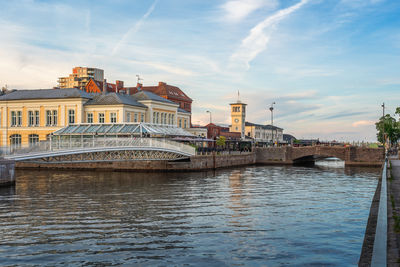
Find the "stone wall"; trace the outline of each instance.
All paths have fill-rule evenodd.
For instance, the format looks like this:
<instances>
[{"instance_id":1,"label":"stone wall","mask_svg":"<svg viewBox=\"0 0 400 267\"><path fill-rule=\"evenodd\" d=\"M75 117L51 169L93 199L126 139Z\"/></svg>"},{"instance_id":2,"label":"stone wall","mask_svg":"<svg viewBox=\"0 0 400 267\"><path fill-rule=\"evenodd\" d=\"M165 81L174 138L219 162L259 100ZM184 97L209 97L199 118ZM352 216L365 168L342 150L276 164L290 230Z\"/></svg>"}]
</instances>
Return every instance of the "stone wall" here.
<instances>
[{"instance_id":1,"label":"stone wall","mask_svg":"<svg viewBox=\"0 0 400 267\"><path fill-rule=\"evenodd\" d=\"M255 164L256 160L256 156L255 153L243 153L241 154L215 155L194 156L190 158L190 161L160 161L156 160L138 161L125 161L103 162L87 162L65 163L45 163L23 162L17 162L17 168L61 169L90 170L112 171L116 170L125 171L133 170L148 171L196 171L221 168L227 167L248 165Z\"/></svg>"},{"instance_id":2,"label":"stone wall","mask_svg":"<svg viewBox=\"0 0 400 267\"><path fill-rule=\"evenodd\" d=\"M255 164L293 164L294 161L300 158L315 155L344 159L346 165L369 166L381 166L384 159L383 149L347 147L333 147L315 146L313 147L279 147L255 148L255 152L238 154L193 156L188 161L158 161L154 160L142 161L125 161L103 162L87 162L65 163L43 163L21 162L16 163L18 168L74 169L109 170L130 170L153 171L194 171Z\"/></svg>"},{"instance_id":3,"label":"stone wall","mask_svg":"<svg viewBox=\"0 0 400 267\"><path fill-rule=\"evenodd\" d=\"M291 164L295 161L305 157L315 156L328 157L336 157L345 161L345 165L370 166L381 166L384 159L384 153L383 149L379 148L346 147L315 146L301 147L288 147L276 147L256 148L256 163L265 164Z\"/></svg>"}]
</instances>

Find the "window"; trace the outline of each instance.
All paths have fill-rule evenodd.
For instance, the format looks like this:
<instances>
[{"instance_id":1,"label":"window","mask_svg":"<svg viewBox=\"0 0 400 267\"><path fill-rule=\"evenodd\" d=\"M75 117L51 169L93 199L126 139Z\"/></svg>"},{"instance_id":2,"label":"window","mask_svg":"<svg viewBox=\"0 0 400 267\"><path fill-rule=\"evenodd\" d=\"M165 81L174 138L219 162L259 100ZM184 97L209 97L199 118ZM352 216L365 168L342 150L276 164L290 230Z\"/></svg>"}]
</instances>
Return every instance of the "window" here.
<instances>
[{"instance_id":1,"label":"window","mask_svg":"<svg viewBox=\"0 0 400 267\"><path fill-rule=\"evenodd\" d=\"M16 126L16 112L15 111L11 111L11 126Z\"/></svg>"},{"instance_id":2,"label":"window","mask_svg":"<svg viewBox=\"0 0 400 267\"><path fill-rule=\"evenodd\" d=\"M49 110L47 110L46 113L46 126L48 126L52 125L52 112Z\"/></svg>"},{"instance_id":3,"label":"window","mask_svg":"<svg viewBox=\"0 0 400 267\"><path fill-rule=\"evenodd\" d=\"M134 122L137 122L138 120L138 115L136 112L134 115Z\"/></svg>"},{"instance_id":4,"label":"window","mask_svg":"<svg viewBox=\"0 0 400 267\"><path fill-rule=\"evenodd\" d=\"M29 137L29 146L32 146L39 142L39 136L36 134L30 134Z\"/></svg>"},{"instance_id":5,"label":"window","mask_svg":"<svg viewBox=\"0 0 400 267\"><path fill-rule=\"evenodd\" d=\"M131 121L131 114L132 113L128 112L126 114L126 121L129 122Z\"/></svg>"},{"instance_id":6,"label":"window","mask_svg":"<svg viewBox=\"0 0 400 267\"><path fill-rule=\"evenodd\" d=\"M34 111L35 121L34 125L37 126L41 125L40 124L40 120L39 111Z\"/></svg>"},{"instance_id":7,"label":"window","mask_svg":"<svg viewBox=\"0 0 400 267\"><path fill-rule=\"evenodd\" d=\"M181 129L182 125L182 121L183 120L179 119L179 126Z\"/></svg>"},{"instance_id":8,"label":"window","mask_svg":"<svg viewBox=\"0 0 400 267\"><path fill-rule=\"evenodd\" d=\"M153 124L157 123L156 122L156 112L153 112Z\"/></svg>"},{"instance_id":9,"label":"window","mask_svg":"<svg viewBox=\"0 0 400 267\"><path fill-rule=\"evenodd\" d=\"M21 135L17 134L14 134L10 136L10 141L11 147L20 147L21 145Z\"/></svg>"},{"instance_id":10,"label":"window","mask_svg":"<svg viewBox=\"0 0 400 267\"><path fill-rule=\"evenodd\" d=\"M116 123L117 121L117 114L115 113L110 113L110 122L112 123Z\"/></svg>"},{"instance_id":11,"label":"window","mask_svg":"<svg viewBox=\"0 0 400 267\"><path fill-rule=\"evenodd\" d=\"M164 113L164 124L167 124L167 115L168 114Z\"/></svg>"},{"instance_id":12,"label":"window","mask_svg":"<svg viewBox=\"0 0 400 267\"><path fill-rule=\"evenodd\" d=\"M34 116L33 111L28 111L28 126L33 126L34 124Z\"/></svg>"},{"instance_id":13,"label":"window","mask_svg":"<svg viewBox=\"0 0 400 267\"><path fill-rule=\"evenodd\" d=\"M168 124L171 124L171 114L168 114Z\"/></svg>"},{"instance_id":14,"label":"window","mask_svg":"<svg viewBox=\"0 0 400 267\"><path fill-rule=\"evenodd\" d=\"M232 107L232 111L235 112L240 112L240 106L238 107L237 105L236 107Z\"/></svg>"},{"instance_id":15,"label":"window","mask_svg":"<svg viewBox=\"0 0 400 267\"><path fill-rule=\"evenodd\" d=\"M99 113L99 123L104 123L104 113Z\"/></svg>"},{"instance_id":16,"label":"window","mask_svg":"<svg viewBox=\"0 0 400 267\"><path fill-rule=\"evenodd\" d=\"M52 114L53 112L53 121L52 122L55 127L58 123L58 114L57 110L53 110Z\"/></svg>"},{"instance_id":17,"label":"window","mask_svg":"<svg viewBox=\"0 0 400 267\"><path fill-rule=\"evenodd\" d=\"M21 111L17 111L17 126L21 126L22 122L22 112Z\"/></svg>"},{"instance_id":18,"label":"window","mask_svg":"<svg viewBox=\"0 0 400 267\"><path fill-rule=\"evenodd\" d=\"M75 122L75 110L69 109L68 112L68 118L69 118L68 120L69 124L74 124Z\"/></svg>"},{"instance_id":19,"label":"window","mask_svg":"<svg viewBox=\"0 0 400 267\"><path fill-rule=\"evenodd\" d=\"M145 114L141 113L141 122L144 122L144 115Z\"/></svg>"},{"instance_id":20,"label":"window","mask_svg":"<svg viewBox=\"0 0 400 267\"><path fill-rule=\"evenodd\" d=\"M93 113L87 113L87 123L93 123Z\"/></svg>"},{"instance_id":21,"label":"window","mask_svg":"<svg viewBox=\"0 0 400 267\"><path fill-rule=\"evenodd\" d=\"M159 119L160 115L158 111L156 114L156 123L159 124Z\"/></svg>"},{"instance_id":22,"label":"window","mask_svg":"<svg viewBox=\"0 0 400 267\"><path fill-rule=\"evenodd\" d=\"M174 123L174 114L172 114L171 119L173 125Z\"/></svg>"},{"instance_id":23,"label":"window","mask_svg":"<svg viewBox=\"0 0 400 267\"><path fill-rule=\"evenodd\" d=\"M185 118L184 123L184 128L187 128L187 120Z\"/></svg>"}]
</instances>

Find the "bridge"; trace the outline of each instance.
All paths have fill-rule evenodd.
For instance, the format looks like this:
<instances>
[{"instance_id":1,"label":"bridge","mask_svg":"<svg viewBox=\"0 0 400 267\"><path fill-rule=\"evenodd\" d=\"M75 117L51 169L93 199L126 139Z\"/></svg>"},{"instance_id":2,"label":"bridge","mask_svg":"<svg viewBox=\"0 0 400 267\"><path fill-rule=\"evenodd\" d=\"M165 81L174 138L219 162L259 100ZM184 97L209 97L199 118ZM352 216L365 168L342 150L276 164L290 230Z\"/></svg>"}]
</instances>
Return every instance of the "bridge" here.
<instances>
[{"instance_id":1,"label":"bridge","mask_svg":"<svg viewBox=\"0 0 400 267\"><path fill-rule=\"evenodd\" d=\"M195 148L188 145L161 138L120 137L116 137L112 138L108 137L84 138L83 136L80 138L72 138L54 139L50 141L41 142L27 147L13 147L4 152L4 159L13 160L19 162L53 163L82 162L100 162L105 161L109 162L118 161L163 160L172 161L187 158L195 155Z\"/></svg>"},{"instance_id":2,"label":"bridge","mask_svg":"<svg viewBox=\"0 0 400 267\"><path fill-rule=\"evenodd\" d=\"M291 164L296 163L313 162L318 159L323 158L335 157L344 161L346 165L371 166L381 166L384 159L384 152L383 148L375 148L357 147L351 146L347 147L339 146L316 146L292 147L286 146L288 147L278 147L256 148L256 153L257 163L262 163L267 164L278 163Z\"/></svg>"}]
</instances>

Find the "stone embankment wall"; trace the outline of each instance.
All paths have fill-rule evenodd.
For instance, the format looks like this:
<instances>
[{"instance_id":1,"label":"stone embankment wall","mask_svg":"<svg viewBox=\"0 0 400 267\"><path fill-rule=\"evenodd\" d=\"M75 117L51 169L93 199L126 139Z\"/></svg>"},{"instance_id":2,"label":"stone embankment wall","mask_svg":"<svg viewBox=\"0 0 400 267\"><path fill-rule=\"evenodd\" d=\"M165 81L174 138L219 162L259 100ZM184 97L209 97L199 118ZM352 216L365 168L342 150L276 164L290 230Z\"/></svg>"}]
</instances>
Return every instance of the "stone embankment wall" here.
<instances>
[{"instance_id":1,"label":"stone embankment wall","mask_svg":"<svg viewBox=\"0 0 400 267\"><path fill-rule=\"evenodd\" d=\"M15 167L15 163L14 161L6 160L2 159L4 160L0 160L0 186L4 186L14 184L15 182L15 173L14 171Z\"/></svg>"},{"instance_id":2,"label":"stone embankment wall","mask_svg":"<svg viewBox=\"0 0 400 267\"><path fill-rule=\"evenodd\" d=\"M216 154L200 156L194 156L186 161L158 161L154 160L134 161L95 162L48 163L20 162L16 163L18 168L33 168L56 169L83 169L110 170L131 170L154 171L194 171L257 164L292 164L297 160L307 157L312 160L313 155L325 157L336 157L345 160L345 165L362 166L381 166L384 159L383 149L379 149L348 147L332 147L316 146L314 147L278 147L256 148L254 152L237 154Z\"/></svg>"},{"instance_id":3,"label":"stone embankment wall","mask_svg":"<svg viewBox=\"0 0 400 267\"><path fill-rule=\"evenodd\" d=\"M256 157L255 153L243 153L241 154L226 154L218 155L218 154L199 156L194 156L190 158L190 161L159 161L155 160L133 161L96 162L86 162L64 163L45 163L23 162L17 162L17 168L53 169L62 169L69 170L73 169L78 170L101 170L105 171L110 170L110 171L114 170L127 171L131 170L150 171L196 171L236 166L250 165L256 163Z\"/></svg>"},{"instance_id":4,"label":"stone embankment wall","mask_svg":"<svg viewBox=\"0 0 400 267\"><path fill-rule=\"evenodd\" d=\"M345 161L345 165L360 166L381 166L384 159L384 150L380 148L345 147L314 146L310 147L291 147L277 147L257 148L255 149L256 157L256 163L265 164L293 164L293 162L302 158L313 156L328 157L336 157Z\"/></svg>"}]
</instances>

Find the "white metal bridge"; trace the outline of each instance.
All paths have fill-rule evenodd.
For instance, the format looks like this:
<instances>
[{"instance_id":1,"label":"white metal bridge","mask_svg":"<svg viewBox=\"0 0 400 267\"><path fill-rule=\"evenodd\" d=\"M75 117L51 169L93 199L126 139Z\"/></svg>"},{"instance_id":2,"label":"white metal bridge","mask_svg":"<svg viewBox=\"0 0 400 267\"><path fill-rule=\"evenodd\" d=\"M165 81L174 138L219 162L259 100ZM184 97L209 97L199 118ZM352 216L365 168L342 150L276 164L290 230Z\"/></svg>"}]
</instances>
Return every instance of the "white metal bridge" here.
<instances>
[{"instance_id":1,"label":"white metal bridge","mask_svg":"<svg viewBox=\"0 0 400 267\"><path fill-rule=\"evenodd\" d=\"M195 155L195 148L189 145L161 138L120 137L116 137L112 138L108 137L90 137L86 138L82 136L79 138L55 138L50 141L40 142L34 145L27 147L13 147L3 150L3 158L18 161L45 162L51 163L74 162L88 162L111 161L142 160L176 160L186 158Z\"/></svg>"}]
</instances>

